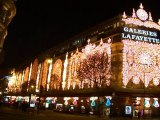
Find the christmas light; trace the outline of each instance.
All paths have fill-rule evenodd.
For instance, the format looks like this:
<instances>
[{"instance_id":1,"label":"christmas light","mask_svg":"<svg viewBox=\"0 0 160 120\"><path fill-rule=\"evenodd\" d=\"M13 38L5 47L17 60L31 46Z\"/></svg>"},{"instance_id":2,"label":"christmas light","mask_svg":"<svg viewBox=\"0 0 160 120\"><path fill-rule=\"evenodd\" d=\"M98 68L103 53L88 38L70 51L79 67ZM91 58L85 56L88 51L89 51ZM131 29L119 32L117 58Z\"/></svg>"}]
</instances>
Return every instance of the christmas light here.
<instances>
[{"instance_id":1,"label":"christmas light","mask_svg":"<svg viewBox=\"0 0 160 120\"><path fill-rule=\"evenodd\" d=\"M159 79L160 78L153 78L153 84L156 86L158 86L160 82Z\"/></svg>"},{"instance_id":2,"label":"christmas light","mask_svg":"<svg viewBox=\"0 0 160 120\"><path fill-rule=\"evenodd\" d=\"M67 52L66 57L64 64L63 77L62 86L63 91L64 90L66 82L66 77L67 71L68 59L68 54Z\"/></svg>"},{"instance_id":3,"label":"christmas light","mask_svg":"<svg viewBox=\"0 0 160 120\"><path fill-rule=\"evenodd\" d=\"M50 59L48 60L49 68L47 80L47 92L49 90L50 82L52 69L52 59Z\"/></svg>"},{"instance_id":4,"label":"christmas light","mask_svg":"<svg viewBox=\"0 0 160 120\"><path fill-rule=\"evenodd\" d=\"M153 106L157 108L158 106L159 108L158 98L153 98L154 102L153 100Z\"/></svg>"},{"instance_id":5,"label":"christmas light","mask_svg":"<svg viewBox=\"0 0 160 120\"><path fill-rule=\"evenodd\" d=\"M52 73L51 78L50 87L51 89L55 89L59 90L60 89L62 74L61 76L62 72L62 60L61 59L57 59L54 64L52 69Z\"/></svg>"},{"instance_id":6,"label":"christmas light","mask_svg":"<svg viewBox=\"0 0 160 120\"><path fill-rule=\"evenodd\" d=\"M40 75L41 68L41 64L39 64L38 67L37 75L36 82L36 92L39 92L39 86L38 88Z\"/></svg>"},{"instance_id":7,"label":"christmas light","mask_svg":"<svg viewBox=\"0 0 160 120\"><path fill-rule=\"evenodd\" d=\"M111 104L111 103L110 99L107 99L106 101L106 105L108 108Z\"/></svg>"},{"instance_id":8,"label":"christmas light","mask_svg":"<svg viewBox=\"0 0 160 120\"><path fill-rule=\"evenodd\" d=\"M64 105L68 105L68 100L72 99L69 97L64 97L65 103L64 101Z\"/></svg>"},{"instance_id":9,"label":"christmas light","mask_svg":"<svg viewBox=\"0 0 160 120\"><path fill-rule=\"evenodd\" d=\"M41 84L44 89L46 88L46 83L47 85L46 81L47 82L48 68L49 63L48 65L48 59L44 59L46 60L43 62L42 68L41 66L42 70L41 75L42 79L41 77L42 83Z\"/></svg>"},{"instance_id":10,"label":"christmas light","mask_svg":"<svg viewBox=\"0 0 160 120\"><path fill-rule=\"evenodd\" d=\"M75 54L72 53L70 58L69 61L69 70L68 79L67 84L68 82L67 86L68 90L72 85L72 87L74 90L76 85L80 87L78 88L81 88L80 82L77 75L77 71L79 68L80 61L81 57L81 52L79 52L78 47Z\"/></svg>"},{"instance_id":11,"label":"christmas light","mask_svg":"<svg viewBox=\"0 0 160 120\"><path fill-rule=\"evenodd\" d=\"M85 48L83 48L81 53L79 54L80 56L78 64L77 71L76 75L78 75L79 80L81 84L81 88L85 87L90 88L94 87L98 86L96 87L108 86L110 85L110 78L111 58L111 41L109 38L108 43L103 43L103 42L102 38L98 46L94 45L96 44L91 44L88 39L88 45L85 46Z\"/></svg>"},{"instance_id":12,"label":"christmas light","mask_svg":"<svg viewBox=\"0 0 160 120\"><path fill-rule=\"evenodd\" d=\"M105 103L108 108L111 104L111 101L112 97L110 96L106 96L106 103Z\"/></svg>"},{"instance_id":13,"label":"christmas light","mask_svg":"<svg viewBox=\"0 0 160 120\"><path fill-rule=\"evenodd\" d=\"M159 21L158 24L154 22L153 23L152 17L150 11L149 14L149 18L147 12L143 9L143 5L141 4L140 3L140 7L137 11L135 15L135 11L133 9L132 17L127 17L125 13L123 13L122 17L122 21L124 21L126 25L127 24L133 24L139 26L143 26L149 28L154 28L158 30L160 30L160 25ZM136 17L137 15L138 17L139 18Z\"/></svg>"},{"instance_id":14,"label":"christmas light","mask_svg":"<svg viewBox=\"0 0 160 120\"><path fill-rule=\"evenodd\" d=\"M8 86L8 90L10 91L14 91L15 89L14 90L16 82L16 76L14 68L11 72L11 75L13 76L9 77Z\"/></svg>"},{"instance_id":15,"label":"christmas light","mask_svg":"<svg viewBox=\"0 0 160 120\"><path fill-rule=\"evenodd\" d=\"M23 70L22 74L22 78L21 87L24 82L24 80L25 70Z\"/></svg>"},{"instance_id":16,"label":"christmas light","mask_svg":"<svg viewBox=\"0 0 160 120\"><path fill-rule=\"evenodd\" d=\"M73 97L73 105L77 105L77 100L80 98L76 97Z\"/></svg>"},{"instance_id":17,"label":"christmas light","mask_svg":"<svg viewBox=\"0 0 160 120\"><path fill-rule=\"evenodd\" d=\"M97 98L99 97L90 97L91 102L91 106L95 106L96 104L95 105L95 100L99 99Z\"/></svg>"},{"instance_id":18,"label":"christmas light","mask_svg":"<svg viewBox=\"0 0 160 120\"><path fill-rule=\"evenodd\" d=\"M57 99L57 97L53 97L53 99L52 103L56 103Z\"/></svg>"},{"instance_id":19,"label":"christmas light","mask_svg":"<svg viewBox=\"0 0 160 120\"><path fill-rule=\"evenodd\" d=\"M160 46L159 44L155 44L143 42L134 41L126 39L127 40L122 40L123 44L124 44L123 53L123 68L122 72L123 76L123 84L125 88L130 80L136 85L138 85L140 82L141 81L143 82L145 87L148 87L151 81L153 80L153 84L156 86L159 85L159 81L160 77L159 72L160 74L160 62L159 64L160 58L160 52L157 51L160 51Z\"/></svg>"},{"instance_id":20,"label":"christmas light","mask_svg":"<svg viewBox=\"0 0 160 120\"><path fill-rule=\"evenodd\" d=\"M29 71L29 67L26 67L24 77L24 82L27 82L28 81Z\"/></svg>"},{"instance_id":21,"label":"christmas light","mask_svg":"<svg viewBox=\"0 0 160 120\"><path fill-rule=\"evenodd\" d=\"M150 98L144 98L144 106L148 108L149 106L150 108Z\"/></svg>"},{"instance_id":22,"label":"christmas light","mask_svg":"<svg viewBox=\"0 0 160 120\"><path fill-rule=\"evenodd\" d=\"M22 77L22 73L18 73L17 84L17 89L19 93L21 90Z\"/></svg>"},{"instance_id":23,"label":"christmas light","mask_svg":"<svg viewBox=\"0 0 160 120\"><path fill-rule=\"evenodd\" d=\"M28 84L28 88L30 83L30 81L31 79L29 78L31 78L32 68L32 64L31 62L29 71ZM27 87L27 92L28 90L29 88L28 89Z\"/></svg>"}]
</instances>

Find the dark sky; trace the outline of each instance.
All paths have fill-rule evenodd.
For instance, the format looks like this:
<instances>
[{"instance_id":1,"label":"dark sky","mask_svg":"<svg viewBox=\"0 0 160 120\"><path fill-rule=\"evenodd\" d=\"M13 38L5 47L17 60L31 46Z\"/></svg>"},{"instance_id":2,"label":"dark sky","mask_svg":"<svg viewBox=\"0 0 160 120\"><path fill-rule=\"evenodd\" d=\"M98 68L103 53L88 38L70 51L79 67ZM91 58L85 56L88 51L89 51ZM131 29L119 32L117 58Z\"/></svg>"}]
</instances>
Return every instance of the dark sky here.
<instances>
[{"instance_id":1,"label":"dark sky","mask_svg":"<svg viewBox=\"0 0 160 120\"><path fill-rule=\"evenodd\" d=\"M69 38L86 29L106 20L113 17L126 11L126 15L127 14L131 15L133 8L138 9L141 1L146 11L151 11L154 21L158 21L158 18L160 18L160 0L143 0L145 1L139 0L16 0L17 13L10 24L8 28L8 35L6 39L4 44L5 58L4 67L12 67L16 66L26 60L35 56L57 44Z\"/></svg>"}]
</instances>

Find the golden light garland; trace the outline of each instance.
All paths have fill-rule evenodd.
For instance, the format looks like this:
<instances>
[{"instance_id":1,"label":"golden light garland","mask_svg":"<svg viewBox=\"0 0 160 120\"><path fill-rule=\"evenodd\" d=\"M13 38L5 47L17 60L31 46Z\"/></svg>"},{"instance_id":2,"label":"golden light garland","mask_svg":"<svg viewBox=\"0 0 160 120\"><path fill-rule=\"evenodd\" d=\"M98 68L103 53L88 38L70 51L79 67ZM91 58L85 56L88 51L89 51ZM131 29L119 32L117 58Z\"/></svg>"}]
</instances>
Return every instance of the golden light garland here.
<instances>
[{"instance_id":1,"label":"golden light garland","mask_svg":"<svg viewBox=\"0 0 160 120\"><path fill-rule=\"evenodd\" d=\"M62 76L62 60L61 59L57 59L53 65L51 78L50 87L51 89L55 89L59 90L60 88L61 83L62 81L61 82Z\"/></svg>"}]
</instances>

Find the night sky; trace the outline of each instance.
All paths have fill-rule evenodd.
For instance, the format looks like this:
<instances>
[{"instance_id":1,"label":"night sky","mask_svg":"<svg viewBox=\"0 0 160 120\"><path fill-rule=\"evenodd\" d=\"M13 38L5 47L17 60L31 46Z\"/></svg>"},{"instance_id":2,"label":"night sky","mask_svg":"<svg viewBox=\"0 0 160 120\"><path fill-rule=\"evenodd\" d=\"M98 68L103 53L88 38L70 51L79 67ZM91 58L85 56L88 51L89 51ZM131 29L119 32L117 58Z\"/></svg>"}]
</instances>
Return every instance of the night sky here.
<instances>
[{"instance_id":1,"label":"night sky","mask_svg":"<svg viewBox=\"0 0 160 120\"><path fill-rule=\"evenodd\" d=\"M13 19L8 28L8 36L7 36L4 44L5 60L3 67L15 67L22 63L27 59L33 58L44 51L65 40L97 24L115 16L124 12L122 11L126 11L126 14L131 15L132 13L132 9L134 8L137 10L139 7L139 5L142 1L144 8L147 12L151 11L154 21L158 21L158 18L160 18L160 0L143 0L145 1L139 0L16 0L15 5L16 3L17 13Z\"/></svg>"}]
</instances>

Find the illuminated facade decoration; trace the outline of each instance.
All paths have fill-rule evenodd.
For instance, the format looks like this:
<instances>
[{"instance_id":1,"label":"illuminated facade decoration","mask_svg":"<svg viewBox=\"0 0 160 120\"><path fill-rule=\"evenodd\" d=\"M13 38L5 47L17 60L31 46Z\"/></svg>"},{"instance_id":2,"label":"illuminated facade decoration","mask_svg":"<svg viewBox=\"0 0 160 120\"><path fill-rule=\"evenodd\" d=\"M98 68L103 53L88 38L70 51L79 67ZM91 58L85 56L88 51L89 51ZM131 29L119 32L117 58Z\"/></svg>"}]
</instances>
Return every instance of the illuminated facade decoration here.
<instances>
[{"instance_id":1,"label":"illuminated facade decoration","mask_svg":"<svg viewBox=\"0 0 160 120\"><path fill-rule=\"evenodd\" d=\"M66 57L64 63L64 64L63 76L61 77L63 77L62 80L63 80L62 83L62 89L64 89L66 84L66 80L67 72L68 58L68 54L67 52Z\"/></svg>"},{"instance_id":2,"label":"illuminated facade decoration","mask_svg":"<svg viewBox=\"0 0 160 120\"><path fill-rule=\"evenodd\" d=\"M160 19L158 24L153 21L151 13L144 10L142 5L142 3L137 11L133 10L132 16L130 17L124 13L123 16L118 16L112 19L83 32L74 38L68 41L60 47L55 46L53 49L50 49L48 55L43 55L38 58L31 64L25 69L15 72L12 78L13 80L9 82L9 91L14 92L19 89L19 83L23 84L28 81L36 78L36 94L42 93L40 97L47 97L47 95L54 97L52 103L56 104L56 109L62 111L64 104L68 107L79 106L85 110L88 106L94 110L89 112L94 114L96 106L103 103L108 110L114 110L110 108L120 109L125 107L130 108L131 112L135 113L143 110L145 114L158 112L159 105L160 77L160 37L159 39L160 31ZM52 61L48 62L48 56L51 56ZM150 112L153 108L155 111ZM91 95L100 97L92 97Z\"/></svg>"},{"instance_id":3,"label":"illuminated facade decoration","mask_svg":"<svg viewBox=\"0 0 160 120\"><path fill-rule=\"evenodd\" d=\"M22 80L21 84L23 84L24 80L25 70L23 70L22 73Z\"/></svg>"},{"instance_id":4,"label":"illuminated facade decoration","mask_svg":"<svg viewBox=\"0 0 160 120\"><path fill-rule=\"evenodd\" d=\"M160 45L158 44L151 44L143 42L140 42L136 41L136 42L129 40L123 40L124 47L123 50L123 72L122 70L123 78L123 84L125 88L130 80L133 81L134 84L139 84L141 80L144 83L145 87L148 87L152 79L155 86L159 85L159 81L160 77L159 73L160 73L159 67L160 53L158 52L160 49Z\"/></svg>"},{"instance_id":5,"label":"illuminated facade decoration","mask_svg":"<svg viewBox=\"0 0 160 120\"><path fill-rule=\"evenodd\" d=\"M77 71L79 68L81 56L81 51L80 53L78 49L77 49L75 54L72 53L70 58L69 61L69 66L68 64L69 68L68 78L67 85L67 89L70 89L71 86L73 90L74 88L75 90L76 85L80 87L78 88L81 88L81 84L79 78L78 80Z\"/></svg>"},{"instance_id":6,"label":"illuminated facade decoration","mask_svg":"<svg viewBox=\"0 0 160 120\"><path fill-rule=\"evenodd\" d=\"M28 79L28 85L27 92L30 86L30 83L32 70L32 64L31 62L30 66Z\"/></svg>"},{"instance_id":7,"label":"illuminated facade decoration","mask_svg":"<svg viewBox=\"0 0 160 120\"><path fill-rule=\"evenodd\" d=\"M31 74L31 78L29 79L33 80L36 80L37 76L38 64L38 59L35 59L33 63L32 71Z\"/></svg>"},{"instance_id":8,"label":"illuminated facade decoration","mask_svg":"<svg viewBox=\"0 0 160 120\"><path fill-rule=\"evenodd\" d=\"M72 99L69 97L64 97L64 102L65 100L64 105L68 105L68 100Z\"/></svg>"},{"instance_id":9,"label":"illuminated facade decoration","mask_svg":"<svg viewBox=\"0 0 160 120\"><path fill-rule=\"evenodd\" d=\"M52 103L56 103L57 99L57 97L54 97Z\"/></svg>"},{"instance_id":10,"label":"illuminated facade decoration","mask_svg":"<svg viewBox=\"0 0 160 120\"><path fill-rule=\"evenodd\" d=\"M25 70L24 77L24 82L28 82L29 72L29 68L28 66Z\"/></svg>"},{"instance_id":11,"label":"illuminated facade decoration","mask_svg":"<svg viewBox=\"0 0 160 120\"><path fill-rule=\"evenodd\" d=\"M136 105L140 105L141 101L141 99L142 98L138 97L136 99Z\"/></svg>"},{"instance_id":12,"label":"illuminated facade decoration","mask_svg":"<svg viewBox=\"0 0 160 120\"><path fill-rule=\"evenodd\" d=\"M148 18L148 14L143 8L142 4L140 4L140 8L136 11L136 16L132 17L127 17L125 16L127 15L123 14L122 18L123 16L122 21L126 22L124 23L127 24L133 24L139 26L143 26L149 28L153 28L159 30L160 30L160 25L159 24L152 21L151 12L149 15L149 20ZM133 13L134 15L134 10Z\"/></svg>"},{"instance_id":13,"label":"illuminated facade decoration","mask_svg":"<svg viewBox=\"0 0 160 120\"><path fill-rule=\"evenodd\" d=\"M90 97L91 102L91 106L94 107L96 105L95 100L99 99L97 98L99 97Z\"/></svg>"},{"instance_id":14,"label":"illuminated facade decoration","mask_svg":"<svg viewBox=\"0 0 160 120\"><path fill-rule=\"evenodd\" d=\"M43 63L42 75L41 78L42 76L41 80L41 84L45 90L46 88L47 79L48 71L48 60L46 59Z\"/></svg>"},{"instance_id":15,"label":"illuminated facade decoration","mask_svg":"<svg viewBox=\"0 0 160 120\"><path fill-rule=\"evenodd\" d=\"M150 107L150 98L144 98L144 106L148 108Z\"/></svg>"},{"instance_id":16,"label":"illuminated facade decoration","mask_svg":"<svg viewBox=\"0 0 160 120\"><path fill-rule=\"evenodd\" d=\"M18 92L22 91L21 90L22 77L22 73L18 73L17 80L17 86L16 84Z\"/></svg>"},{"instance_id":17,"label":"illuminated facade decoration","mask_svg":"<svg viewBox=\"0 0 160 120\"><path fill-rule=\"evenodd\" d=\"M58 59L58 61L57 59L53 65L51 78L50 87L51 91L53 89L55 89L59 90L60 88L62 76L62 60Z\"/></svg>"},{"instance_id":18,"label":"illuminated facade decoration","mask_svg":"<svg viewBox=\"0 0 160 120\"><path fill-rule=\"evenodd\" d=\"M8 89L10 92L21 92L21 86L22 80L21 82L22 78L22 74L20 73L16 73L14 69L11 74L13 75L10 77L9 76Z\"/></svg>"},{"instance_id":19,"label":"illuminated facade decoration","mask_svg":"<svg viewBox=\"0 0 160 120\"><path fill-rule=\"evenodd\" d=\"M12 70L11 72L12 76L10 78L9 76L8 86L8 90L11 92L15 92L16 82L16 77L15 70Z\"/></svg>"},{"instance_id":20,"label":"illuminated facade decoration","mask_svg":"<svg viewBox=\"0 0 160 120\"><path fill-rule=\"evenodd\" d=\"M36 92L39 92L40 86L40 75L41 67L41 63L40 65L39 63L37 72L36 85Z\"/></svg>"},{"instance_id":21,"label":"illuminated facade decoration","mask_svg":"<svg viewBox=\"0 0 160 120\"><path fill-rule=\"evenodd\" d=\"M105 103L108 108L111 104L111 101L112 97L110 96L106 96L106 103Z\"/></svg>"},{"instance_id":22,"label":"illuminated facade decoration","mask_svg":"<svg viewBox=\"0 0 160 120\"><path fill-rule=\"evenodd\" d=\"M148 19L148 14L144 9L143 11L143 6L141 2L140 7L141 8L136 11L138 12L136 12L139 19L143 20L143 21Z\"/></svg>"},{"instance_id":23,"label":"illuminated facade decoration","mask_svg":"<svg viewBox=\"0 0 160 120\"><path fill-rule=\"evenodd\" d=\"M153 98L153 106L157 108L159 107L158 98Z\"/></svg>"},{"instance_id":24,"label":"illuminated facade decoration","mask_svg":"<svg viewBox=\"0 0 160 120\"><path fill-rule=\"evenodd\" d=\"M49 66L48 64L49 67L48 70L47 83L47 92L50 88L49 89L50 85L51 76L52 68L52 59L49 59L48 62Z\"/></svg>"},{"instance_id":25,"label":"illuminated facade decoration","mask_svg":"<svg viewBox=\"0 0 160 120\"><path fill-rule=\"evenodd\" d=\"M80 98L76 97L73 97L73 105L77 106L75 105L77 105L77 100Z\"/></svg>"},{"instance_id":26,"label":"illuminated facade decoration","mask_svg":"<svg viewBox=\"0 0 160 120\"><path fill-rule=\"evenodd\" d=\"M111 50L110 43L103 43L102 39L99 44L100 45L91 44L88 40L88 46L87 44L83 50L82 48L82 51L79 65L78 69L77 74L79 78L79 80L84 80L80 82L83 89L83 87L87 88L100 87L105 87L110 85L110 78L111 74L110 70L111 66ZM110 42L110 39L109 40Z\"/></svg>"}]
</instances>

